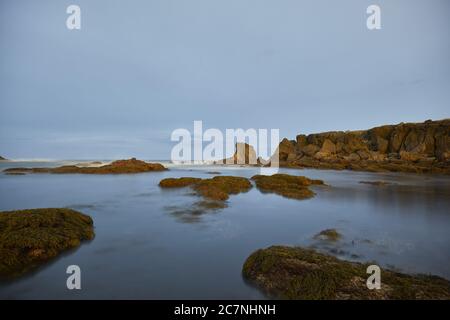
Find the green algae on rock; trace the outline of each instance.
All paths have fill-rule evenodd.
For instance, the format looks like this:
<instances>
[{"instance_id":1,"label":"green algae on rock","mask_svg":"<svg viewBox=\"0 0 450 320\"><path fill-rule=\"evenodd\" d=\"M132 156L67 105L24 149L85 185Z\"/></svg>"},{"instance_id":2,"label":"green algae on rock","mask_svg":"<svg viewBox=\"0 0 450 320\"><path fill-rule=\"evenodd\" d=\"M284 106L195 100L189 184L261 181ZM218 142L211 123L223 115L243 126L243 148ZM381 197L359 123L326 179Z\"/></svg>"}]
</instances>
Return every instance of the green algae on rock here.
<instances>
[{"instance_id":1,"label":"green algae on rock","mask_svg":"<svg viewBox=\"0 0 450 320\"><path fill-rule=\"evenodd\" d=\"M275 193L288 198L299 199L305 199L313 197L316 194L308 188L308 186L315 185L322 185L324 184L322 180L315 180L309 179L303 176L294 176L286 174L275 174L271 176L259 175L254 175L251 179L255 181L257 188L263 192L270 193Z\"/></svg>"},{"instance_id":2,"label":"green algae on rock","mask_svg":"<svg viewBox=\"0 0 450 320\"><path fill-rule=\"evenodd\" d=\"M6 173L42 173L65 174L126 174L147 172L156 171L163 171L168 169L158 163L149 163L133 158L126 160L118 160L106 165L93 167L82 167L70 165L71 166L64 166L53 168L11 168L3 170Z\"/></svg>"},{"instance_id":3,"label":"green algae on rock","mask_svg":"<svg viewBox=\"0 0 450 320\"><path fill-rule=\"evenodd\" d=\"M223 201L228 199L230 194L237 194L243 192L247 192L252 186L249 180L243 177L225 176L216 176L210 179L193 178L189 177L175 178L168 178L160 181L159 186L163 188L185 187L189 186L199 195L210 200L218 200Z\"/></svg>"},{"instance_id":4,"label":"green algae on rock","mask_svg":"<svg viewBox=\"0 0 450 320\"><path fill-rule=\"evenodd\" d=\"M90 240L94 238L94 230L92 218L74 210L63 208L43 208L41 209L34 209L0 212L0 279L5 279L19 276L35 268L66 250L73 248L78 247L83 240Z\"/></svg>"},{"instance_id":5,"label":"green algae on rock","mask_svg":"<svg viewBox=\"0 0 450 320\"><path fill-rule=\"evenodd\" d=\"M357 300L374 299L450 299L450 282L440 277L427 275L409 275L383 269L381 276L382 282L380 290L369 290L366 285L366 280L369 275L366 273L368 264L343 261L331 256L319 253L313 250L297 247L273 246L268 248L257 250L248 257L243 266L243 276L263 290L268 296L283 299L353 299Z\"/></svg>"}]
</instances>

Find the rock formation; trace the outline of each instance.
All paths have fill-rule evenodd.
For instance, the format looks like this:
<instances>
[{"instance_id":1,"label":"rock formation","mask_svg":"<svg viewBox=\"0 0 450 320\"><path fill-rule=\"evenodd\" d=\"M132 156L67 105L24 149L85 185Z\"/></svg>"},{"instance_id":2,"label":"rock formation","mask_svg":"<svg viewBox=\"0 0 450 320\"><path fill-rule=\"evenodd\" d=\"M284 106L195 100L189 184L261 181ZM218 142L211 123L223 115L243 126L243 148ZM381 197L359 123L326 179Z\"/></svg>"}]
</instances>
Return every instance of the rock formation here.
<instances>
[{"instance_id":1,"label":"rock formation","mask_svg":"<svg viewBox=\"0 0 450 320\"><path fill-rule=\"evenodd\" d=\"M224 159L215 163L219 164L229 164L252 165L256 165L260 163L253 146L250 145L246 143L236 143L235 148L235 152L232 157Z\"/></svg>"},{"instance_id":2,"label":"rock formation","mask_svg":"<svg viewBox=\"0 0 450 320\"><path fill-rule=\"evenodd\" d=\"M6 160L8 159L1 157L3 156L0 156L0 160Z\"/></svg>"},{"instance_id":3,"label":"rock formation","mask_svg":"<svg viewBox=\"0 0 450 320\"><path fill-rule=\"evenodd\" d=\"M401 123L397 125L387 125L360 131L339 131L297 136L295 140L283 139L278 146L280 166L293 167L306 167L330 169L345 169L369 171L402 171L409 172L450 173L450 118L439 121L433 121L429 120L422 123Z\"/></svg>"},{"instance_id":4,"label":"rock formation","mask_svg":"<svg viewBox=\"0 0 450 320\"><path fill-rule=\"evenodd\" d=\"M164 166L158 163L149 163L133 158L128 160L118 160L106 165L95 167L64 166L53 168L11 168L3 170L6 173L43 173L66 174L123 174L138 173L154 171L162 171L167 170Z\"/></svg>"}]
</instances>

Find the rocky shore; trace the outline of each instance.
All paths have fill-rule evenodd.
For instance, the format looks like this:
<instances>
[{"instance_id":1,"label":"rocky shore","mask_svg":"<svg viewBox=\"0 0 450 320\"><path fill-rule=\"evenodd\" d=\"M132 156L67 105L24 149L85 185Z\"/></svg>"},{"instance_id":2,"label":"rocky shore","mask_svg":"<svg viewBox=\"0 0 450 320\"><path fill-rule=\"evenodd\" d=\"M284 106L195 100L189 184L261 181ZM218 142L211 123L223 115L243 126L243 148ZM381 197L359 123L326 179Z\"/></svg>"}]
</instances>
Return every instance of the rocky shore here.
<instances>
[{"instance_id":1,"label":"rocky shore","mask_svg":"<svg viewBox=\"0 0 450 320\"><path fill-rule=\"evenodd\" d=\"M34 209L0 212L0 280L5 279L14 278L34 269L58 255L62 252L79 246L83 240L90 240L94 238L94 229L92 219L88 216L74 210L62 208L47 208L43 209Z\"/></svg>"},{"instance_id":2,"label":"rocky shore","mask_svg":"<svg viewBox=\"0 0 450 320\"><path fill-rule=\"evenodd\" d=\"M395 125L387 125L359 131L335 131L306 135L300 134L293 140L283 139L278 147L280 166L297 168L342 169L365 171L393 171L423 173L439 173L450 174L450 119L436 121L429 120L422 123L402 123Z\"/></svg>"},{"instance_id":3,"label":"rocky shore","mask_svg":"<svg viewBox=\"0 0 450 320\"><path fill-rule=\"evenodd\" d=\"M368 264L357 263L340 260L334 257L299 247L273 246L268 248L259 250L250 255L244 263L242 271L244 278L263 290L269 297L281 299L310 299L314 300L329 299L359 300L374 299L408 299L450 299L450 282L437 276L421 275L408 275L383 269L381 276L381 288L376 290L369 290L366 285Z\"/></svg>"},{"instance_id":4,"label":"rocky shore","mask_svg":"<svg viewBox=\"0 0 450 320\"><path fill-rule=\"evenodd\" d=\"M64 174L126 174L147 172L156 171L163 171L168 169L158 163L149 163L133 158L126 160L118 160L106 165L93 167L79 166L64 166L53 168L9 168L2 171L8 174L27 173L41 173Z\"/></svg>"}]
</instances>

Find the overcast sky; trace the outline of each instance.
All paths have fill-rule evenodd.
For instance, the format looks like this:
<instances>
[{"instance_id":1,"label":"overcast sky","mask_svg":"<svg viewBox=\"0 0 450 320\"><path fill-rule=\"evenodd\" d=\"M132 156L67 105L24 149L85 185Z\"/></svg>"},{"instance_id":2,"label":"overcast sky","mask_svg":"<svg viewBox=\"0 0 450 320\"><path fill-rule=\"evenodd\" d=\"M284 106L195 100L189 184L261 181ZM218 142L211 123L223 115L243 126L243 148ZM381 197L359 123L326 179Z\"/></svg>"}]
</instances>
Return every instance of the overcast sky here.
<instances>
[{"instance_id":1,"label":"overcast sky","mask_svg":"<svg viewBox=\"0 0 450 320\"><path fill-rule=\"evenodd\" d=\"M0 155L10 158L107 159L135 156L146 159L168 159L174 143L170 141L170 133L179 127L192 130L193 120L203 120L204 128L279 128L281 137L295 138L296 134L334 130L363 129L383 124L450 118L450 1L446 0L200 0L73 0L69 1L1 0L0 5ZM371 4L380 4L382 29L370 32L366 26L366 8ZM70 31L66 27L66 7L74 3L81 7L81 30Z\"/></svg>"}]
</instances>

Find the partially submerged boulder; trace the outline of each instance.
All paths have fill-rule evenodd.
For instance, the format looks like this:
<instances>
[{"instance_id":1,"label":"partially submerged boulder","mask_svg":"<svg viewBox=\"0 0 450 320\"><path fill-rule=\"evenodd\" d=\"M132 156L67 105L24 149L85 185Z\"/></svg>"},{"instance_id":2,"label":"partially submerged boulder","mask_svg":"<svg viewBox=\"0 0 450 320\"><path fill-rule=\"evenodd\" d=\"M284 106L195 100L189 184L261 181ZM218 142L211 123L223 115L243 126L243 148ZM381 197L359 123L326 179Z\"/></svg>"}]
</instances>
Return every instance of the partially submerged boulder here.
<instances>
[{"instance_id":1,"label":"partially submerged boulder","mask_svg":"<svg viewBox=\"0 0 450 320\"><path fill-rule=\"evenodd\" d=\"M193 178L189 177L175 178L168 178L160 181L159 186L163 188L168 188L185 187L189 186L199 195L210 200L218 200L223 201L228 199L230 195L248 191L252 186L249 180L243 177L225 176L216 176L210 179Z\"/></svg>"},{"instance_id":2,"label":"partially submerged boulder","mask_svg":"<svg viewBox=\"0 0 450 320\"><path fill-rule=\"evenodd\" d=\"M254 175L251 179L255 181L257 188L263 192L270 193L275 193L288 198L299 199L305 199L313 197L316 194L307 187L314 185L322 185L324 184L322 180L315 180L307 178L303 176L294 176L286 174L275 174L271 176L261 175Z\"/></svg>"},{"instance_id":3,"label":"partially submerged boulder","mask_svg":"<svg viewBox=\"0 0 450 320\"><path fill-rule=\"evenodd\" d=\"M93 167L77 166L64 166L53 168L11 168L3 170L6 173L16 172L27 173L42 173L65 174L127 174L168 170L164 166L158 163L149 163L133 158L126 160L118 160L106 165Z\"/></svg>"},{"instance_id":4,"label":"partially submerged boulder","mask_svg":"<svg viewBox=\"0 0 450 320\"><path fill-rule=\"evenodd\" d=\"M336 229L327 229L323 230L314 236L314 239L330 241L334 241L333 242L340 240L342 236Z\"/></svg>"},{"instance_id":5,"label":"partially submerged boulder","mask_svg":"<svg viewBox=\"0 0 450 320\"><path fill-rule=\"evenodd\" d=\"M35 268L66 250L74 248L79 246L83 240L89 240L94 238L94 229L92 219L88 216L74 210L62 208L47 208L45 209L34 209L0 212L0 279L4 279L21 275L26 272Z\"/></svg>"},{"instance_id":6,"label":"partially submerged boulder","mask_svg":"<svg viewBox=\"0 0 450 320\"><path fill-rule=\"evenodd\" d=\"M268 296L281 299L353 299L357 300L378 299L450 299L450 282L437 276L421 275L409 275L383 269L381 275L381 289L369 290L366 285L368 264L343 261L331 256L319 253L313 250L297 247L273 246L268 248L258 250L250 255L245 262L242 270L244 278L250 281L263 290Z\"/></svg>"}]
</instances>

